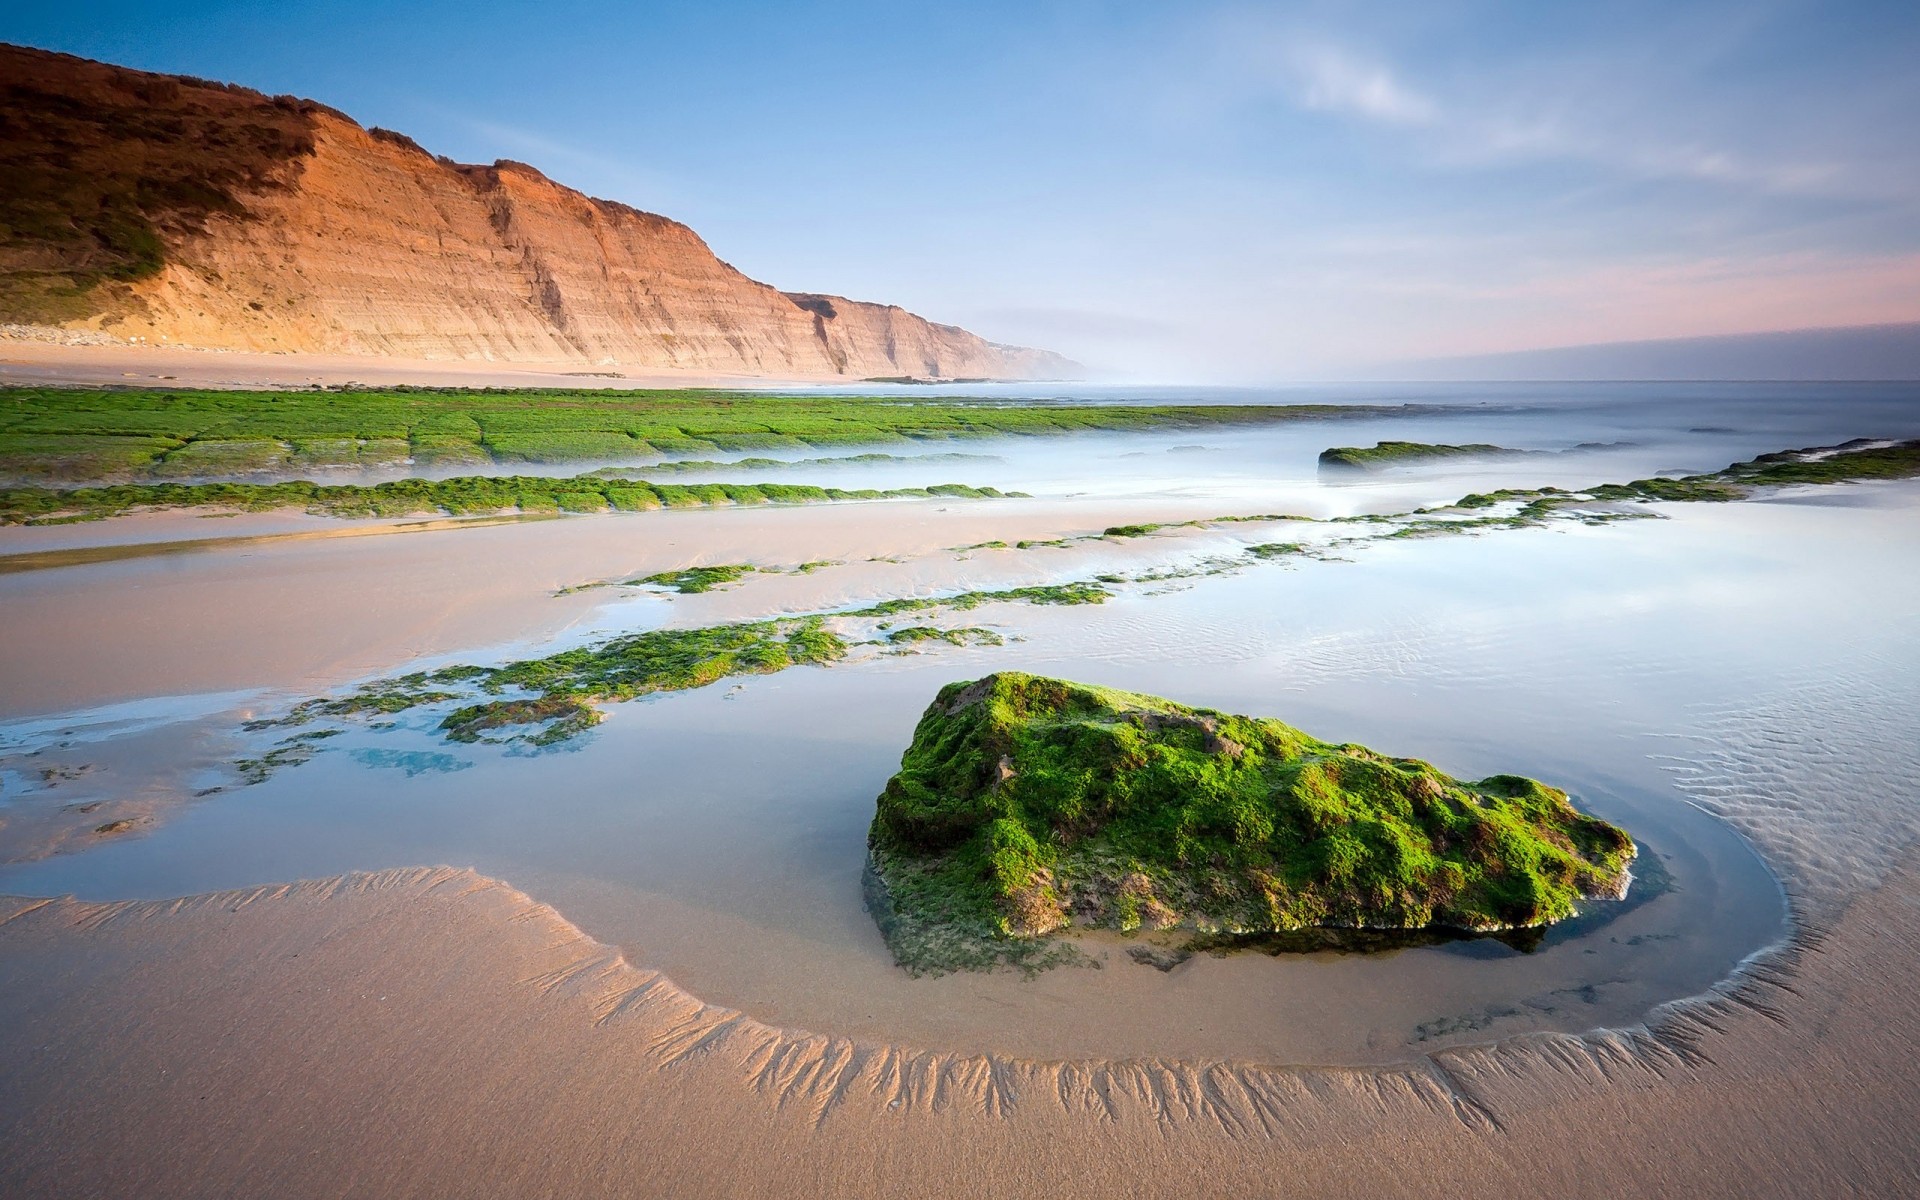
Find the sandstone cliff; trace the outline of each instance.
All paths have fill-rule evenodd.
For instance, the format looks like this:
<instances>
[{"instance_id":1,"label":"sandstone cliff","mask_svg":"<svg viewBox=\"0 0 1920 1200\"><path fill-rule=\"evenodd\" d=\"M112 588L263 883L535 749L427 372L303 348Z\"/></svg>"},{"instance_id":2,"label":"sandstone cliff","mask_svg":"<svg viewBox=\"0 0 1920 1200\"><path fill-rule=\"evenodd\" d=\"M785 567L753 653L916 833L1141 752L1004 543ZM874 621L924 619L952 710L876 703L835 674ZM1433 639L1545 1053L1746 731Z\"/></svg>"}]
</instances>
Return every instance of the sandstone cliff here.
<instances>
[{"instance_id":1,"label":"sandstone cliff","mask_svg":"<svg viewBox=\"0 0 1920 1200\"><path fill-rule=\"evenodd\" d=\"M810 293L785 293L749 278L721 260L684 224L565 188L524 163L468 166L433 156L402 135L363 127L324 105L204 81L143 73L36 50L0 45L0 318L213 348L340 353L610 367L682 368L793 377L1062 377L1076 366L1049 352L1004 346L893 307Z\"/></svg>"}]
</instances>

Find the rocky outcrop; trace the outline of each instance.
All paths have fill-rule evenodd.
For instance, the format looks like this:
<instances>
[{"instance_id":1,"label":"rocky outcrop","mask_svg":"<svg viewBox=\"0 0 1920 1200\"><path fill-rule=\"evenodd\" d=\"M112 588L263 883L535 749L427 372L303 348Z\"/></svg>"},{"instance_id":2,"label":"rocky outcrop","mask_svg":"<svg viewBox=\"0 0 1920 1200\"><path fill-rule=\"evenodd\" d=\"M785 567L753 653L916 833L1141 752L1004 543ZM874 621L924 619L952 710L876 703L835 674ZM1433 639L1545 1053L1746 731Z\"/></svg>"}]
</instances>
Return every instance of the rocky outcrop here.
<instances>
[{"instance_id":1,"label":"rocky outcrop","mask_svg":"<svg viewBox=\"0 0 1920 1200\"><path fill-rule=\"evenodd\" d=\"M1564 792L1513 774L1466 782L1446 776L1421 760L1385 756L1357 745L1324 743L1278 721L1191 708L1162 699L1011 671L948 685L924 713L900 768L879 796L869 838L868 904L899 963L913 973L1012 965L1031 969L1071 960L1069 949L1035 941L1068 926L1161 930L1185 925L1205 935L1275 934L1319 930L1487 932L1539 927L1571 917L1588 897L1624 899L1637 846L1625 831L1575 809Z\"/></svg>"},{"instance_id":2,"label":"rocky outcrop","mask_svg":"<svg viewBox=\"0 0 1920 1200\"><path fill-rule=\"evenodd\" d=\"M569 189L523 163L468 166L433 156L403 135L365 127L322 105L197 80L153 75L15 46L0 51L0 317L214 348L341 353L608 367L678 368L798 377L1062 377L1077 369L1052 353L1000 345L894 307L811 293L783 293L722 262L687 225Z\"/></svg>"}]
</instances>

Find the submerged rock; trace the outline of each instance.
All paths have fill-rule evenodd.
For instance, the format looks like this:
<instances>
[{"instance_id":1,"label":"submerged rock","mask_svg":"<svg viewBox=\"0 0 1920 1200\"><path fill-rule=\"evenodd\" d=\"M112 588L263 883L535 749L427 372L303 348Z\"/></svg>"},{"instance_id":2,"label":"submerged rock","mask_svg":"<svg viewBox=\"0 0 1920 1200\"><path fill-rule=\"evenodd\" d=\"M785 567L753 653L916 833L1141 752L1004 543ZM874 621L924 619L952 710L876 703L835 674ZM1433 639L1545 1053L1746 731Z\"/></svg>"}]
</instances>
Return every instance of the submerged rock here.
<instances>
[{"instance_id":1,"label":"submerged rock","mask_svg":"<svg viewBox=\"0 0 1920 1200\"><path fill-rule=\"evenodd\" d=\"M1163 699L1012 672L944 687L923 716L899 771L884 787L870 833L869 902L898 961L914 973L1061 961L1049 935L1074 928L1191 929L1206 933L1270 933L1319 928L1499 930L1543 925L1572 916L1581 898L1624 896L1636 847L1624 830L1575 810L1563 791L1511 774L1470 782L1450 778L1424 762L1319 741L1279 721L1189 708Z\"/></svg>"}]
</instances>

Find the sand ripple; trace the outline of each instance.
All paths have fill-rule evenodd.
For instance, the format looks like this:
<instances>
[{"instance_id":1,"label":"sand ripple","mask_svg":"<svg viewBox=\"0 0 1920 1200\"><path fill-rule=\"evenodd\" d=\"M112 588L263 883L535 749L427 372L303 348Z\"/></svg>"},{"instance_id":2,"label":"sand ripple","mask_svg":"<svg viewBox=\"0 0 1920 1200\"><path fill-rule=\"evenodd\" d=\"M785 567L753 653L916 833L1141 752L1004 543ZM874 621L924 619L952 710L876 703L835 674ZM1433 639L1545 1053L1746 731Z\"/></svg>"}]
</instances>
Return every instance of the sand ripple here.
<instances>
[{"instance_id":1,"label":"sand ripple","mask_svg":"<svg viewBox=\"0 0 1920 1200\"><path fill-rule=\"evenodd\" d=\"M1210 1128L1224 1134L1311 1145L1335 1137L1357 1112L1424 1112L1484 1133L1502 1126L1480 1089L1521 1072L1544 1070L1562 1084L1668 1078L1711 1062L1710 1040L1736 1019L1755 1013L1776 1020L1804 948L1773 953L1704 998L1665 1007L1646 1026L1581 1035L1532 1035L1485 1048L1444 1051L1393 1067L1347 1069L1159 1059L1046 1061L991 1055L942 1053L777 1028L690 995L659 972L631 966L619 951L591 939L552 908L503 883L467 870L439 867L388 870L162 901L0 901L0 929L10 924L101 935L180 917L226 920L256 906L308 909L344 899L401 905L410 912L452 908L441 920L477 917L509 939L522 969L519 982L541 1000L579 1011L614 1038L606 1047L658 1072L721 1069L771 1106L820 1125L845 1109L871 1116L958 1113L1001 1119L1023 1114Z\"/></svg>"},{"instance_id":2,"label":"sand ripple","mask_svg":"<svg viewBox=\"0 0 1920 1200\"><path fill-rule=\"evenodd\" d=\"M1920 798L1914 791L1920 776L1920 704L1915 704L1914 671L1920 664L1920 643L1908 638L1860 656L1856 662L1828 665L1737 704L1699 711L1680 754L1659 756L1690 800L1751 837L1785 879L1803 915L1817 922L1831 922L1852 899L1878 885L1920 838Z\"/></svg>"}]
</instances>

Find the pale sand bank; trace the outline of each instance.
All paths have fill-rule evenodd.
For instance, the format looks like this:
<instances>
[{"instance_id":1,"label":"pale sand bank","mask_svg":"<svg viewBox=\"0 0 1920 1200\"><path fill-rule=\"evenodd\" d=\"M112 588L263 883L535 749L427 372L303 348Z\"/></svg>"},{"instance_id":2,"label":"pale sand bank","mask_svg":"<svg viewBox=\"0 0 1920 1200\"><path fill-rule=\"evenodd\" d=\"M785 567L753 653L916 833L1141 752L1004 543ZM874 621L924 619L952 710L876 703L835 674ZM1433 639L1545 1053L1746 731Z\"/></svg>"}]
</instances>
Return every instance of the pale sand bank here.
<instances>
[{"instance_id":1,"label":"pale sand bank","mask_svg":"<svg viewBox=\"0 0 1920 1200\"><path fill-rule=\"evenodd\" d=\"M580 516L534 521L481 519L350 524L285 512L212 521L186 514L149 514L90 525L0 529L0 556L29 555L30 570L0 571L0 598L14 627L36 635L0 641L0 719L61 712L147 697L267 687L312 694L417 660L505 645L535 646L606 619L623 632L674 617L684 624L759 618L782 611L810 611L887 597L1078 578L1165 550L1154 540L964 559L946 549L994 539L1048 538L1097 532L1115 521L1178 520L1217 514L1219 505L1190 499L1155 503L915 500ZM842 564L804 576L756 576L750 585L638 617L615 618L618 606L643 599L634 589L601 588L555 596L562 589L709 563L744 562L781 568L822 560ZM152 546L176 540L198 542L155 555Z\"/></svg>"},{"instance_id":2,"label":"pale sand bank","mask_svg":"<svg viewBox=\"0 0 1920 1200\"><path fill-rule=\"evenodd\" d=\"M781 379L758 376L615 365L583 367L549 363L516 363L333 354L277 354L152 345L74 345L0 338L0 384L26 386L50 384L137 387L274 388L360 384L372 386L409 385L447 387L594 388L768 387L788 383L858 382L839 377Z\"/></svg>"},{"instance_id":3,"label":"pale sand bank","mask_svg":"<svg viewBox=\"0 0 1920 1200\"><path fill-rule=\"evenodd\" d=\"M1785 957L1718 1000L1661 1016L1647 1029L1579 1038L1541 1035L1379 1070L1292 1070L1223 1063L1055 1063L929 1054L776 1030L701 1002L582 935L551 909L469 870L413 869L156 903L0 900L0 1073L0 1189L11 1195L768 1195L1189 1194L1689 1196L1902 1195L1920 1181L1920 1142L1911 1131L1920 1085L1906 1052L1920 1035L1920 1007L1910 987L1920 946L1920 877L1911 861L1881 889L1862 898L1803 954Z\"/></svg>"}]
</instances>

